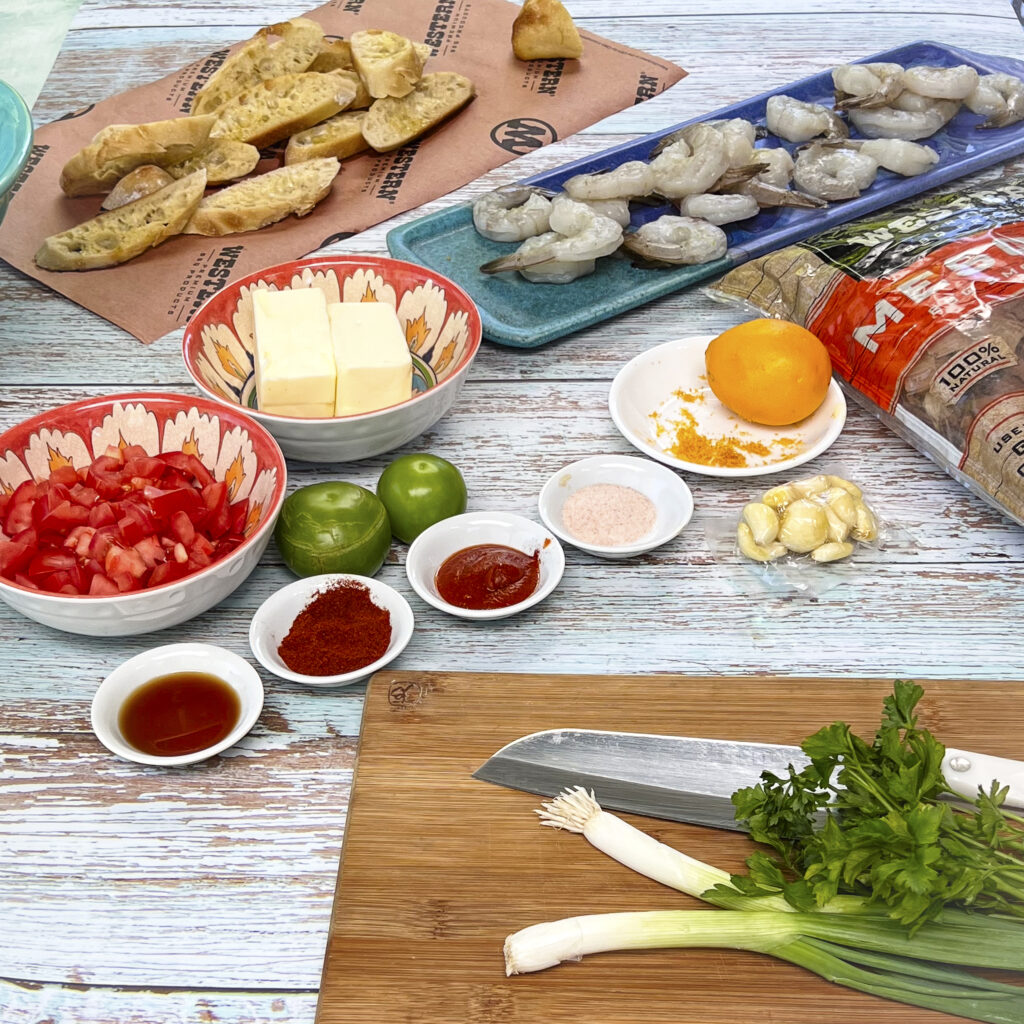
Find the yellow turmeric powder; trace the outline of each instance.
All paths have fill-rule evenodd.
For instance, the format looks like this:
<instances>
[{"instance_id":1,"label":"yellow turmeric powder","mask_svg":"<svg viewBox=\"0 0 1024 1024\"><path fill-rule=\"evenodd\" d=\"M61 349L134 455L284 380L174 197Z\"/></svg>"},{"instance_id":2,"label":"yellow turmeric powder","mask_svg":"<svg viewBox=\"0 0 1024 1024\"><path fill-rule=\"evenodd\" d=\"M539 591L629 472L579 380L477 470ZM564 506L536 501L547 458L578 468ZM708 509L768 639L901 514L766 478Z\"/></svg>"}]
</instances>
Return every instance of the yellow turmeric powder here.
<instances>
[{"instance_id":1,"label":"yellow turmeric powder","mask_svg":"<svg viewBox=\"0 0 1024 1024\"><path fill-rule=\"evenodd\" d=\"M673 442L665 448L666 452L681 460L700 465L719 467L740 468L749 465L748 456L767 457L776 448L787 449L799 444L799 439L786 437L775 439L769 444L753 440L745 441L737 437L708 437L699 431L697 421L693 414L685 409L679 409L671 423L662 422L656 414L652 414L659 436L669 435ZM674 393L674 397L683 401L703 401L703 395L689 394L680 390Z\"/></svg>"}]
</instances>

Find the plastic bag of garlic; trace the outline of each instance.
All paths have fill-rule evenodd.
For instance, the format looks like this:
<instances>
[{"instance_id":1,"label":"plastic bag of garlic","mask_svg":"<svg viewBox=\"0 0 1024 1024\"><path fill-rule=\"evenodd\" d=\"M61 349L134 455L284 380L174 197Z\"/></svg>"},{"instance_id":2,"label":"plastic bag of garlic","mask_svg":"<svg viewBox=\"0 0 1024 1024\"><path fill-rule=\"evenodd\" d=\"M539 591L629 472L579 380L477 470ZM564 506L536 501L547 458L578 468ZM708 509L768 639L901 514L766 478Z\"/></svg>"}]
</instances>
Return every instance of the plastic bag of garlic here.
<instances>
[{"instance_id":1,"label":"plastic bag of garlic","mask_svg":"<svg viewBox=\"0 0 1024 1024\"><path fill-rule=\"evenodd\" d=\"M882 519L868 497L840 465L831 466L811 476L792 479L751 497L739 511L704 519L705 538L717 563L726 569L734 588L742 592L819 597L841 584L854 582L892 548L913 549L914 541L903 526Z\"/></svg>"},{"instance_id":2,"label":"plastic bag of garlic","mask_svg":"<svg viewBox=\"0 0 1024 1024\"><path fill-rule=\"evenodd\" d=\"M707 290L714 297L739 300L764 315L790 320L811 330L826 344L836 373L848 394L972 491L1024 526L1024 175L1019 162L976 184L938 189L864 219L854 221L738 267Z\"/></svg>"}]
</instances>

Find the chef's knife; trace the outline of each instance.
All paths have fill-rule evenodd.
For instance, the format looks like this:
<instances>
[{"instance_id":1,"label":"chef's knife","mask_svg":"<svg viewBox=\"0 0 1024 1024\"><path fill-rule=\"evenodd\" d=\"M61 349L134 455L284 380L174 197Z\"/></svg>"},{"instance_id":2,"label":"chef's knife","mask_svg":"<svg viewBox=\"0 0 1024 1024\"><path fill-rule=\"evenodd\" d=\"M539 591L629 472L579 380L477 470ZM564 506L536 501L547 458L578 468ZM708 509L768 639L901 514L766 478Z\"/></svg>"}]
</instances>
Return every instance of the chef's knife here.
<instances>
[{"instance_id":1,"label":"chef's knife","mask_svg":"<svg viewBox=\"0 0 1024 1024\"><path fill-rule=\"evenodd\" d=\"M534 733L513 741L492 755L474 774L475 778L511 788L553 797L569 786L580 786L593 791L602 807L653 817L743 831L745 827L736 821L730 795L738 789L758 784L765 769L785 778L789 764L800 770L810 761L797 746L575 729L558 729ZM942 768L948 785L958 794L973 800L980 786L987 791L993 779L1011 788L1005 804L1024 809L1024 762L947 748Z\"/></svg>"}]
</instances>

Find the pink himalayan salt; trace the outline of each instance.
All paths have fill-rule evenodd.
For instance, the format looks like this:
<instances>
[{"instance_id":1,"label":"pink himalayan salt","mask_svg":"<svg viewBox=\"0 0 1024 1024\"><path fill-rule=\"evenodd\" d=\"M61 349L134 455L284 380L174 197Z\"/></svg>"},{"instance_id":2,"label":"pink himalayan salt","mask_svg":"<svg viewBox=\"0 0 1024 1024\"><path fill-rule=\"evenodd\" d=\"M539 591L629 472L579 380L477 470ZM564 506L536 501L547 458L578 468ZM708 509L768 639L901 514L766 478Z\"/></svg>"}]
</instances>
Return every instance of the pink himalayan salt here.
<instances>
[{"instance_id":1,"label":"pink himalayan salt","mask_svg":"<svg viewBox=\"0 0 1024 1024\"><path fill-rule=\"evenodd\" d=\"M567 531L578 540L587 544L610 547L624 546L637 541L650 531L656 521L656 507L648 498L633 488L611 484L594 484L582 488L570 495L563 506L562 521Z\"/></svg>"}]
</instances>

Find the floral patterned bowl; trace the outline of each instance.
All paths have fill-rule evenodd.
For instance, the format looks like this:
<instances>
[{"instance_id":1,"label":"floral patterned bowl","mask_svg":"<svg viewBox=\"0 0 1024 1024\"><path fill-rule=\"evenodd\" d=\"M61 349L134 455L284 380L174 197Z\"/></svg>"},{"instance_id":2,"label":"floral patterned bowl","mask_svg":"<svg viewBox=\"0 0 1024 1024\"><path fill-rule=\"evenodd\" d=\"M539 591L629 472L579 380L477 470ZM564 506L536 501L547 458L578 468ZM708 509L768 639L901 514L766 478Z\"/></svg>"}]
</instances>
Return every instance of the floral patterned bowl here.
<instances>
[{"instance_id":1,"label":"floral patterned bowl","mask_svg":"<svg viewBox=\"0 0 1024 1024\"><path fill-rule=\"evenodd\" d=\"M348 256L303 259L263 270L226 285L196 313L186 327L183 342L184 363L196 383L211 398L245 410L275 437L287 457L310 462L354 461L394 450L427 430L449 410L465 380L481 341L481 320L473 301L456 285L425 267L384 257ZM334 418L300 419L256 410L253 325L251 294L252 290L321 287L329 302L377 301L391 303L405 332L413 360L413 395L407 401L373 412Z\"/></svg>"},{"instance_id":2,"label":"floral patterned bowl","mask_svg":"<svg viewBox=\"0 0 1024 1024\"><path fill-rule=\"evenodd\" d=\"M80 401L40 414L0 434L0 489L9 493L27 480L43 481L59 466L85 467L111 446L141 445L150 454L177 450L197 456L217 480L227 481L229 501L249 500L244 543L203 569L170 583L110 596L54 594L32 589L0 576L0 599L27 617L60 630L93 636L133 635L177 625L209 609L233 592L253 571L267 545L286 491L286 465L279 447L261 426L252 422L242 413L206 399L165 393L138 392Z\"/></svg>"}]
</instances>

